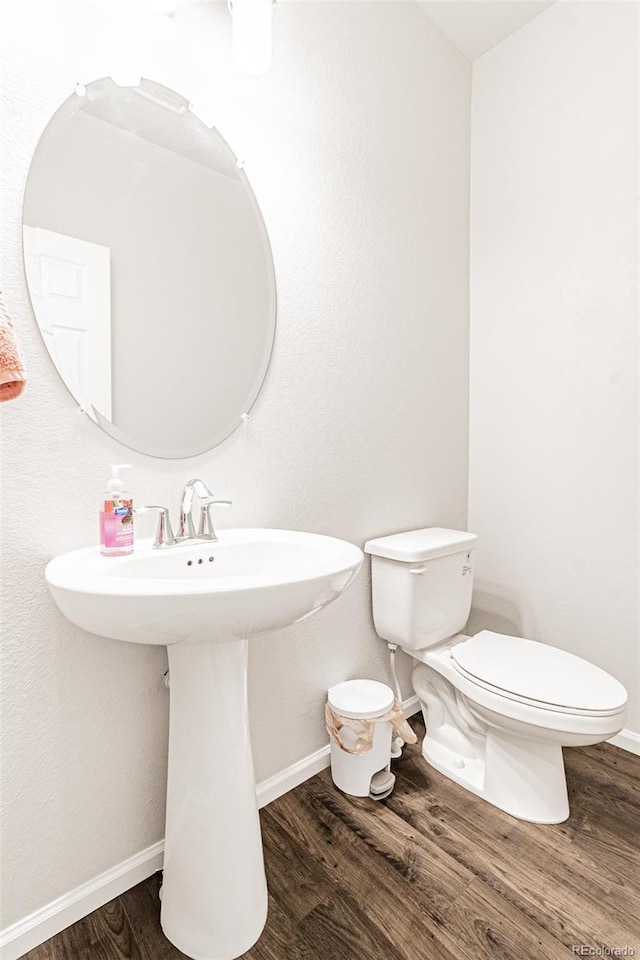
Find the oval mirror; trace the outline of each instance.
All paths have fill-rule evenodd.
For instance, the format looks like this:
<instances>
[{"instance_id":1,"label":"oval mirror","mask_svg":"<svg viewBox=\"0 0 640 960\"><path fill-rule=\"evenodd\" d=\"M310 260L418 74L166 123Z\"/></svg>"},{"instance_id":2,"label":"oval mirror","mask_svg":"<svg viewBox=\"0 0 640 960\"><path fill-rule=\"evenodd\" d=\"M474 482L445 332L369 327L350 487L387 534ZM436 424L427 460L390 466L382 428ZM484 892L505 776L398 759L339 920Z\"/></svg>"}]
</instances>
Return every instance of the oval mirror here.
<instances>
[{"instance_id":1,"label":"oval mirror","mask_svg":"<svg viewBox=\"0 0 640 960\"><path fill-rule=\"evenodd\" d=\"M266 227L246 176L226 141L192 112L187 101L162 85L143 79L137 87L124 87L107 78L78 89L54 114L36 147L26 186L23 219L24 258L29 292L39 328L56 370L83 409L105 431L133 449L158 457L181 458L203 453L232 433L255 401L265 376L274 339L276 304L274 269Z\"/></svg>"}]
</instances>

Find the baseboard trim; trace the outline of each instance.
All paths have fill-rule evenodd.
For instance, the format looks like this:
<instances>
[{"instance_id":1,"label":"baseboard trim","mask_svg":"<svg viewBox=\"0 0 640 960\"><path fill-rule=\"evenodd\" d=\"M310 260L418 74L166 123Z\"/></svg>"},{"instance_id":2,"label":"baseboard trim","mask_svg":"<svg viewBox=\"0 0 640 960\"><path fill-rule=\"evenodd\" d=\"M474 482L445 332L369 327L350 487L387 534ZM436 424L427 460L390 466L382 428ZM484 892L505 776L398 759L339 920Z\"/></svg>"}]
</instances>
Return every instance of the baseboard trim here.
<instances>
[{"instance_id":1,"label":"baseboard trim","mask_svg":"<svg viewBox=\"0 0 640 960\"><path fill-rule=\"evenodd\" d=\"M403 709L405 716L409 717L419 712L420 712L421 708L419 699L417 695L414 695L403 702Z\"/></svg>"},{"instance_id":2,"label":"baseboard trim","mask_svg":"<svg viewBox=\"0 0 640 960\"><path fill-rule=\"evenodd\" d=\"M640 757L640 734L624 728L619 734L607 741L615 746L634 754Z\"/></svg>"},{"instance_id":3,"label":"baseboard trim","mask_svg":"<svg viewBox=\"0 0 640 960\"><path fill-rule=\"evenodd\" d=\"M10 927L0 931L0 960L19 960L23 955L124 892L162 868L164 847L163 839L41 908ZM257 784L256 790L259 809L280 797L330 765L330 746L327 744L301 760ZM418 698L414 696L403 702L404 713L410 717L420 709Z\"/></svg>"},{"instance_id":4,"label":"baseboard trim","mask_svg":"<svg viewBox=\"0 0 640 960\"><path fill-rule=\"evenodd\" d=\"M328 744L318 750L274 775L257 784L256 789L259 809L263 807L296 787L311 777L325 769L330 765L330 745Z\"/></svg>"},{"instance_id":5,"label":"baseboard trim","mask_svg":"<svg viewBox=\"0 0 640 960\"><path fill-rule=\"evenodd\" d=\"M26 953L154 873L162 868L164 841L159 841L29 915L22 920L0 932L0 957L4 960L17 960Z\"/></svg>"}]
</instances>

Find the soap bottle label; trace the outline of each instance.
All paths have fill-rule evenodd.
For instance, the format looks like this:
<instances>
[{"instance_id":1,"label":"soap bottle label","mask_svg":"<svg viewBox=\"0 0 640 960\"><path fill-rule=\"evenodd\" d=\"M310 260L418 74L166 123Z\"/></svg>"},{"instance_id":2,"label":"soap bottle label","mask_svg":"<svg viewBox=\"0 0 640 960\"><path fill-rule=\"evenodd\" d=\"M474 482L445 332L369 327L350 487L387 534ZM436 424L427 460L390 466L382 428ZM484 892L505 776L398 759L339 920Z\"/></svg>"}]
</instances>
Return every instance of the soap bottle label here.
<instances>
[{"instance_id":1,"label":"soap bottle label","mask_svg":"<svg viewBox=\"0 0 640 960\"><path fill-rule=\"evenodd\" d=\"M104 509L101 515L101 536L102 552L112 555L124 555L132 552L134 539L133 526L133 500L116 499L104 500Z\"/></svg>"}]
</instances>

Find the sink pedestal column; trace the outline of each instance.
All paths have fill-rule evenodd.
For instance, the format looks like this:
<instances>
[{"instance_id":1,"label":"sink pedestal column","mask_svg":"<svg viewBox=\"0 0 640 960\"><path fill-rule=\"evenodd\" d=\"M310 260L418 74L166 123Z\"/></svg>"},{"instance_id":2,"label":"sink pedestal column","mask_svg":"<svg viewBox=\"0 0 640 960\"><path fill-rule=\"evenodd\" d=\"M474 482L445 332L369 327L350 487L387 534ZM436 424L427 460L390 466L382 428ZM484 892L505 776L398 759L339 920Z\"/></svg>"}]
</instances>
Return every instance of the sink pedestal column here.
<instances>
[{"instance_id":1,"label":"sink pedestal column","mask_svg":"<svg viewBox=\"0 0 640 960\"><path fill-rule=\"evenodd\" d=\"M165 935L177 948L196 960L231 960L246 952L258 939L266 922L267 894L249 729L247 693L248 640L182 642L168 646L170 681L170 720L166 833L161 922Z\"/></svg>"}]
</instances>

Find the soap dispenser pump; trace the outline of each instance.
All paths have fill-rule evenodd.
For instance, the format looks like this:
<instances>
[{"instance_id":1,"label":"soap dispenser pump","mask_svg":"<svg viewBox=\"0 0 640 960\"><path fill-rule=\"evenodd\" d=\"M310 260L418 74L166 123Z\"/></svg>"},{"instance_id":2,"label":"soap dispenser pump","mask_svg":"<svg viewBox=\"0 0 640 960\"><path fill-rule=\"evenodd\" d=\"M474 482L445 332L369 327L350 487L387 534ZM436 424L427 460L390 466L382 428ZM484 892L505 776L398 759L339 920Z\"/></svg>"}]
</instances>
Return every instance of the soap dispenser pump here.
<instances>
[{"instance_id":1,"label":"soap dispenser pump","mask_svg":"<svg viewBox=\"0 0 640 960\"><path fill-rule=\"evenodd\" d=\"M104 501L103 509L100 513L100 529L101 553L106 556L124 556L132 553L134 544L133 513L133 502L132 495L124 490L124 482L120 475L120 470L131 469L130 465L122 464L120 465L110 465L111 477L107 482L107 489Z\"/></svg>"}]
</instances>

